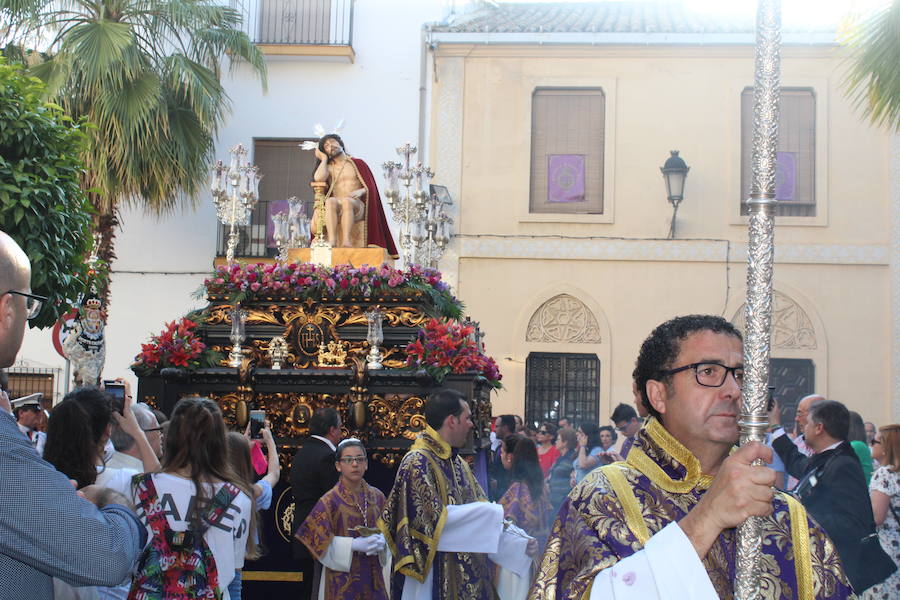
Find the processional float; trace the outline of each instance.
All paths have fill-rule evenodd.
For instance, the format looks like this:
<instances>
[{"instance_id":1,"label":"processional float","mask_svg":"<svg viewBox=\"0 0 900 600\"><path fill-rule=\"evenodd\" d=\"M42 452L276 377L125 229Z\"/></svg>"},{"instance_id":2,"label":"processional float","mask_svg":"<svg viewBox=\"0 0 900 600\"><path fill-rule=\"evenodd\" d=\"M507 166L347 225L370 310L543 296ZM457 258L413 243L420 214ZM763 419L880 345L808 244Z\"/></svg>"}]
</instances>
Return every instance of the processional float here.
<instances>
[{"instance_id":1,"label":"processional float","mask_svg":"<svg viewBox=\"0 0 900 600\"><path fill-rule=\"evenodd\" d=\"M462 306L434 268L450 237L450 219L443 210L448 200L439 196L427 182L433 174L427 167L411 163L417 148L407 143L396 150L405 162L387 164L387 204L399 219L405 267L395 268L386 249L365 241L360 247L332 247L322 233L327 183L312 181L315 199L313 214L306 216L306 203L293 196L285 201L287 211L270 215L272 223L256 223L261 171L247 161L248 150L239 144L231 150L231 161L217 161L209 183L219 219L228 234L227 251L203 285L207 307L171 324L160 334L152 337L132 367L139 376L138 398L168 413L183 396L200 394L217 402L229 426L243 430L251 409L265 409L286 472L299 441L308 436L311 414L329 405L340 413L345 435L362 439L370 453L368 478L372 484L389 490L396 466L424 425L423 408L428 394L438 386L454 388L469 400L476 428L465 452L471 455L487 443L491 416L490 392L500 378L494 361L486 357L477 324L463 319ZM464 371L434 369L428 357L431 337L440 334L443 341L452 337L467 366ZM253 235L271 234L277 256L241 258L238 241L243 227ZM286 543L290 540L291 495L284 480L276 489L275 528ZM370 201L381 202L375 188ZM398 180L407 188L404 196L399 189Z\"/></svg>"},{"instance_id":2,"label":"processional float","mask_svg":"<svg viewBox=\"0 0 900 600\"><path fill-rule=\"evenodd\" d=\"M749 213L747 288L744 351L745 372L740 420L740 443L763 442L768 424L767 412L774 255L774 221L775 213L776 153L780 92L780 0L759 0L756 25L756 43L750 197L747 201ZM750 517L738 529L735 595L736 600L754 600L759 597L759 559L762 542L762 517Z\"/></svg>"}]
</instances>

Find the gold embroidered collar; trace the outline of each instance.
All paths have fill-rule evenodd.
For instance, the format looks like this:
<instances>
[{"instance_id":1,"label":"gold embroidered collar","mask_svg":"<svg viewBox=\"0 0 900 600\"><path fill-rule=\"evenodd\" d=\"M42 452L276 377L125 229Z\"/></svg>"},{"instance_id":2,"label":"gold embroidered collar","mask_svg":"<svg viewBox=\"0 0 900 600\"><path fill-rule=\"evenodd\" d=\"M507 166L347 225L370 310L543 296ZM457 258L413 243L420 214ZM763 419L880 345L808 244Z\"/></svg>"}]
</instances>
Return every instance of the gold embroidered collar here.
<instances>
[{"instance_id":1,"label":"gold embroidered collar","mask_svg":"<svg viewBox=\"0 0 900 600\"><path fill-rule=\"evenodd\" d=\"M713 476L703 474L698 459L683 445L669 433L657 419L650 417L638 434L638 442L629 451L626 462L649 478L657 486L667 491L675 493L687 493L695 489L704 490L709 488ZM670 465L676 471L685 473L682 478L676 479L663 469L662 464Z\"/></svg>"},{"instance_id":2,"label":"gold embroidered collar","mask_svg":"<svg viewBox=\"0 0 900 600\"><path fill-rule=\"evenodd\" d=\"M450 445L442 439L439 433L429 426L427 424L425 429L416 439L412 446L412 449L425 449L435 454L438 458L446 460L450 458L452 454L452 449Z\"/></svg>"}]
</instances>

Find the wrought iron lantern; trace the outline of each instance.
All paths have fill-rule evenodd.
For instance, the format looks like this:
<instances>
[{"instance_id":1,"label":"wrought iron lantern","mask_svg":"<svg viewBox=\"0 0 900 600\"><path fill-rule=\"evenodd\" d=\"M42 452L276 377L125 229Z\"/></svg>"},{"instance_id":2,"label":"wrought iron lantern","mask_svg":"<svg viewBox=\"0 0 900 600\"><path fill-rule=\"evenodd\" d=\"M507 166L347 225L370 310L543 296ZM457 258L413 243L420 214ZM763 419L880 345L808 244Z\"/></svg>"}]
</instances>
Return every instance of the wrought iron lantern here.
<instances>
[{"instance_id":1,"label":"wrought iron lantern","mask_svg":"<svg viewBox=\"0 0 900 600\"><path fill-rule=\"evenodd\" d=\"M675 226L677 211L679 206L683 199L685 182L687 174L690 169L685 162L679 155L679 150L672 150L669 157L660 169L665 181L668 202L673 205L673 212L669 235L670 240L675 238Z\"/></svg>"}]
</instances>

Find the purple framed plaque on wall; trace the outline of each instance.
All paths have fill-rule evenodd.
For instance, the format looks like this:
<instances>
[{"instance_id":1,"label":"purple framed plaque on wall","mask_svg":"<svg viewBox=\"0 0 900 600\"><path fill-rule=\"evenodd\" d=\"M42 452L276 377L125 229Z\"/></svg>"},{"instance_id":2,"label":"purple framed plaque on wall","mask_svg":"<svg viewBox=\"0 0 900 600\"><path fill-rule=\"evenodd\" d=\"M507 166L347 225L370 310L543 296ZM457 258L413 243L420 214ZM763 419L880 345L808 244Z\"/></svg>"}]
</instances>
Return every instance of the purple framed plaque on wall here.
<instances>
[{"instance_id":1,"label":"purple framed plaque on wall","mask_svg":"<svg viewBox=\"0 0 900 600\"><path fill-rule=\"evenodd\" d=\"M577 154L549 154L548 159L548 202L555 203L585 202L585 155Z\"/></svg>"},{"instance_id":2,"label":"purple framed plaque on wall","mask_svg":"<svg viewBox=\"0 0 900 600\"><path fill-rule=\"evenodd\" d=\"M797 171L797 153L793 152L776 152L776 188L775 192L776 200L781 201L792 201L796 200Z\"/></svg>"}]
</instances>

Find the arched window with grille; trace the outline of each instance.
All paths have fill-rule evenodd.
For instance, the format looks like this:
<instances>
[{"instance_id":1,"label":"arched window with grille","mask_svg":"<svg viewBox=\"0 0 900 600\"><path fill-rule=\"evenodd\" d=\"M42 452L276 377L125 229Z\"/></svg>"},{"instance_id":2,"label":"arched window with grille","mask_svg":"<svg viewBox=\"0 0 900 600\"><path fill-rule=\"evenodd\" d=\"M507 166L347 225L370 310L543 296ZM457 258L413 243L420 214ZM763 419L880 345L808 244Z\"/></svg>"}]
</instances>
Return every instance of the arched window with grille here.
<instances>
[{"instance_id":1,"label":"arched window with grille","mask_svg":"<svg viewBox=\"0 0 900 600\"><path fill-rule=\"evenodd\" d=\"M526 368L525 419L527 423L537 425L545 421L556 422L563 417L576 421L591 420L598 423L600 399L600 361L595 354L532 352L527 357Z\"/></svg>"}]
</instances>

